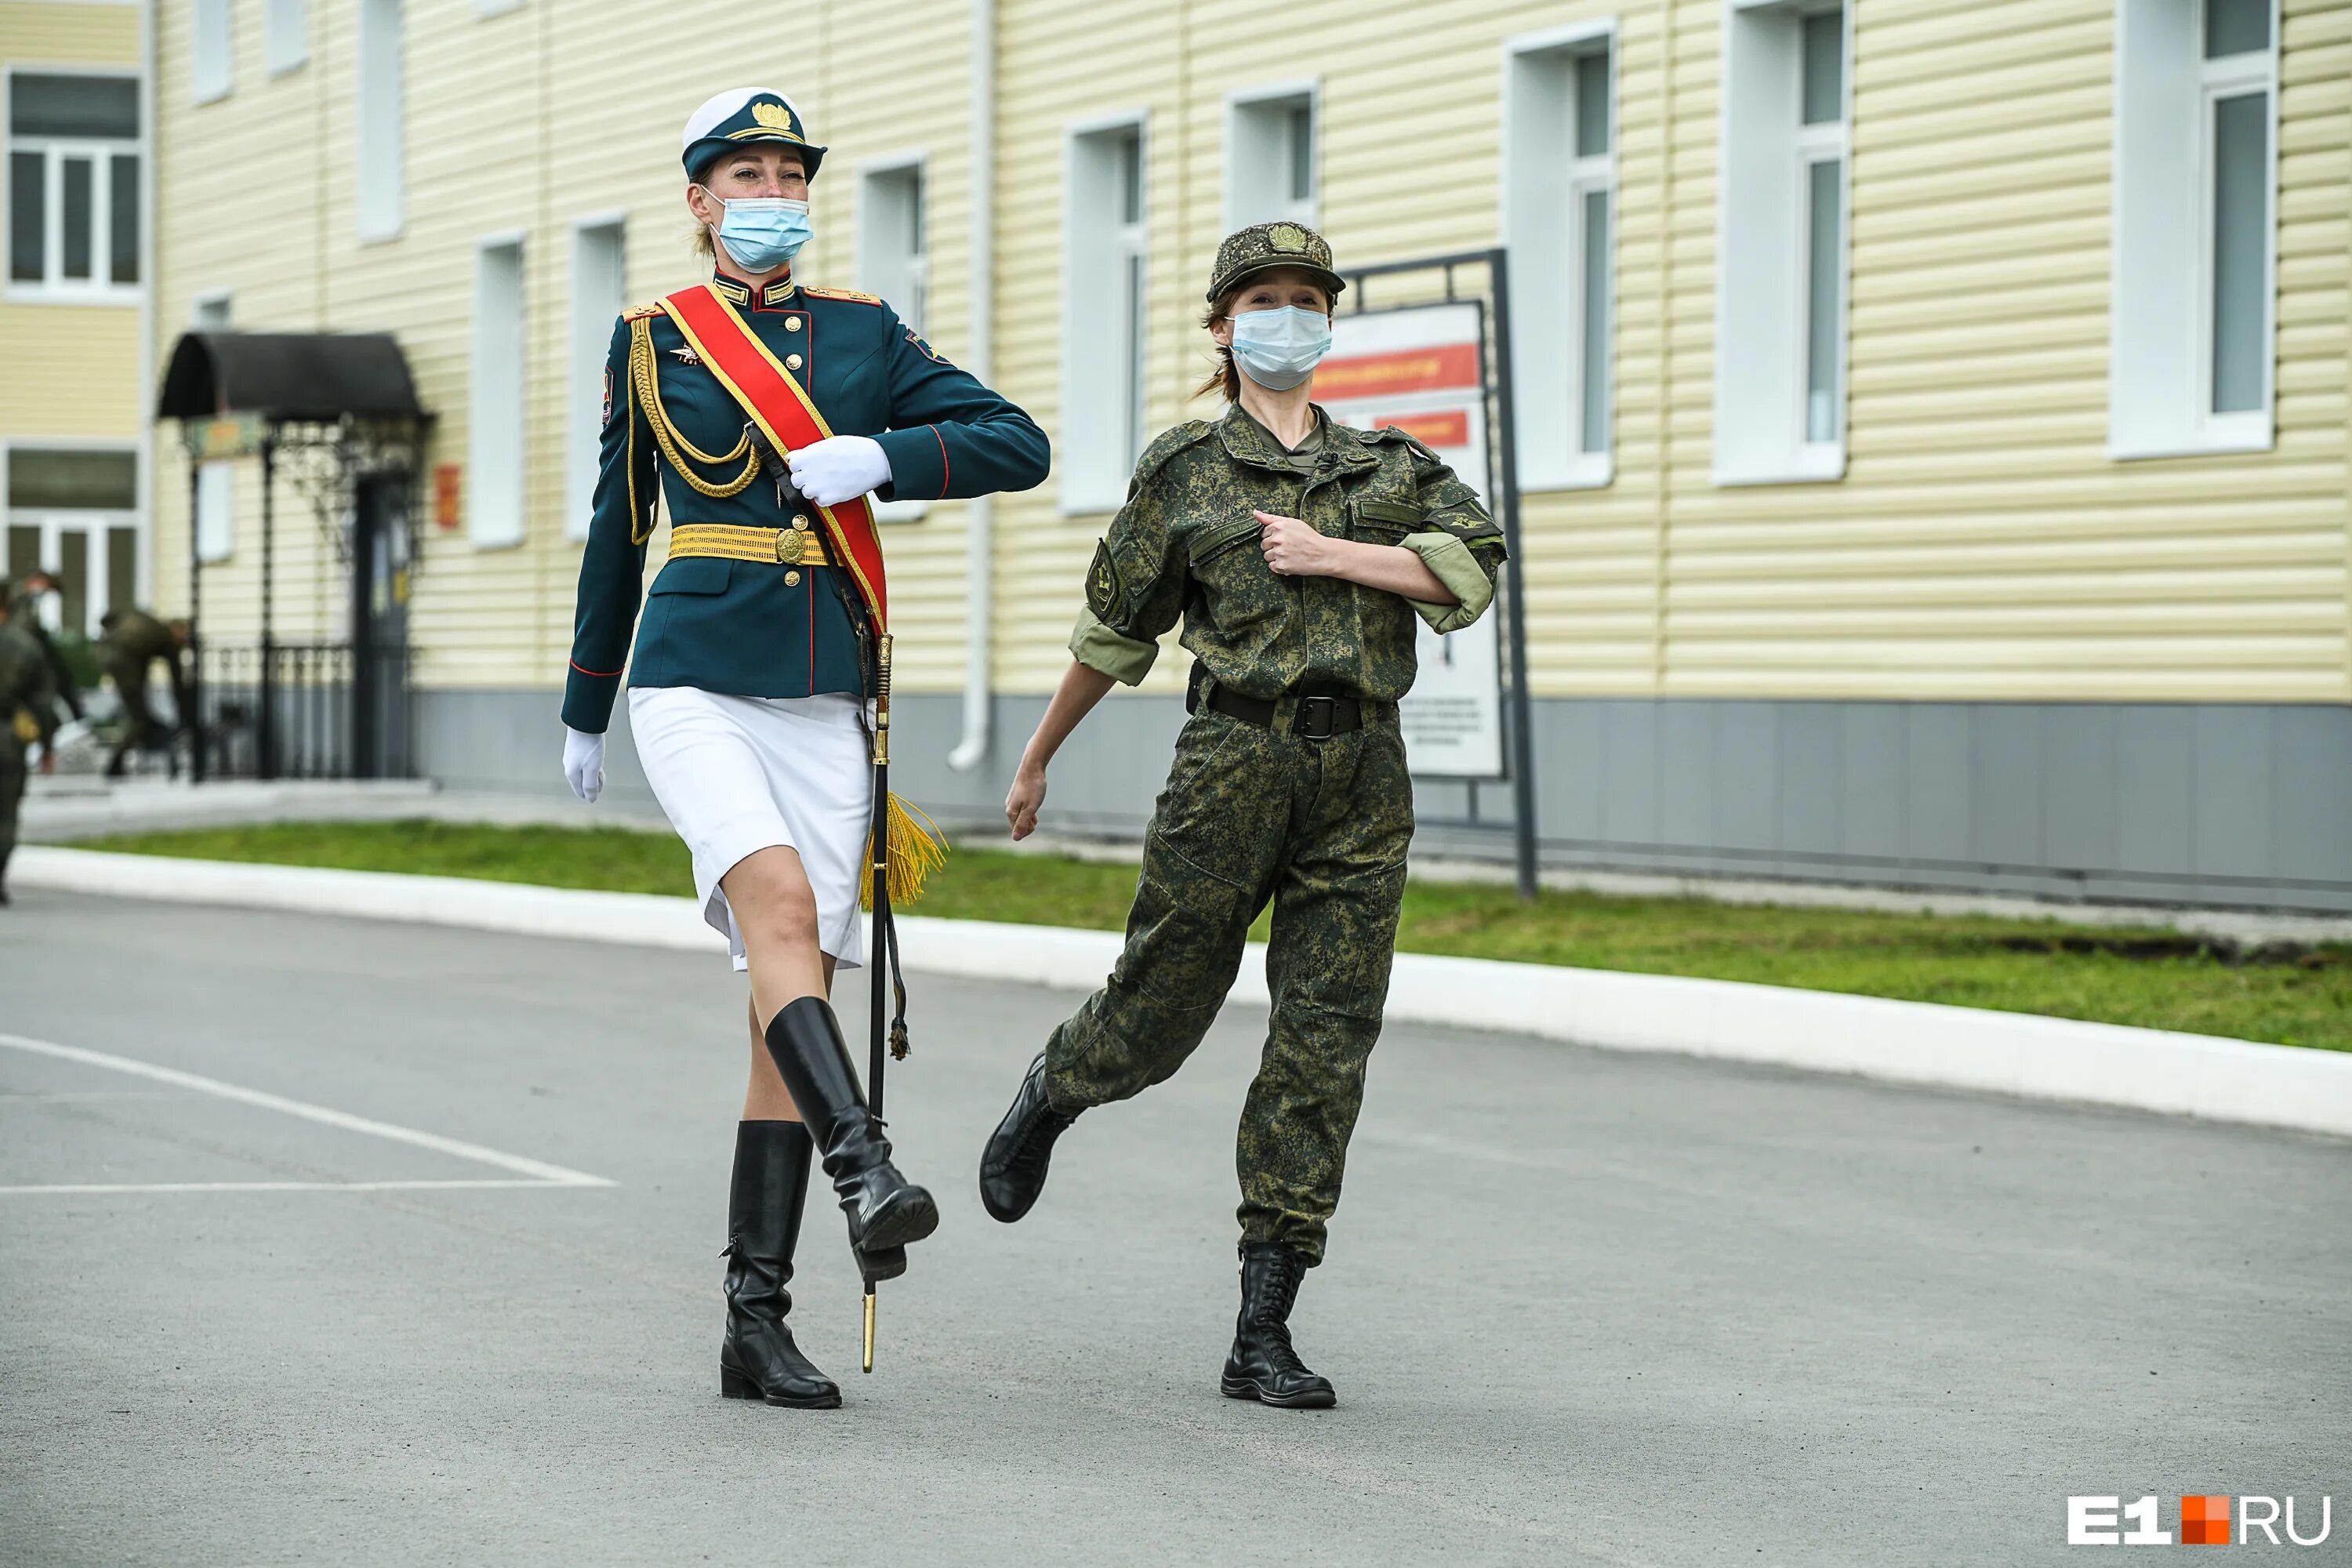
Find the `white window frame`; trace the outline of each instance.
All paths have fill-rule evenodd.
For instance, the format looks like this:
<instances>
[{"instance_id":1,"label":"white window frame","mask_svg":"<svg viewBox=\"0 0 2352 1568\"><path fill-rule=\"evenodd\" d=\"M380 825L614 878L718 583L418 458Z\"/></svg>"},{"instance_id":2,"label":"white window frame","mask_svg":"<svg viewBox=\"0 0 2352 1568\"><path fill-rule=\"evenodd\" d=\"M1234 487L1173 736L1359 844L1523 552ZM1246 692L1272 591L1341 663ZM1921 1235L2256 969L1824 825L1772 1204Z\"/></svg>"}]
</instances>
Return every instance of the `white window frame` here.
<instances>
[{"instance_id":1,"label":"white window frame","mask_svg":"<svg viewBox=\"0 0 2352 1568\"><path fill-rule=\"evenodd\" d=\"M1318 228L1323 181L1324 123L1320 78L1303 78L1256 85L1229 92L1225 99L1223 160L1226 233L1255 223L1286 220ZM1302 104L1307 110L1309 194L1301 199L1289 193L1289 177L1296 157L1286 130L1288 111ZM1283 129L1274 125L1276 115L1283 116ZM1278 171L1279 187L1274 183L1274 172Z\"/></svg>"},{"instance_id":2,"label":"white window frame","mask_svg":"<svg viewBox=\"0 0 2352 1568\"><path fill-rule=\"evenodd\" d=\"M878 155L858 165L856 265L859 289L882 297L908 327L919 333L925 332L929 300L929 248L933 229L928 207L933 198L927 154L918 150ZM914 211L911 238L881 201L880 187L885 183L905 181L912 177ZM930 503L919 498L873 502L872 510L878 522L913 522L926 517Z\"/></svg>"},{"instance_id":3,"label":"white window frame","mask_svg":"<svg viewBox=\"0 0 2352 1568\"><path fill-rule=\"evenodd\" d=\"M236 36L234 0L192 0L187 8L190 31L188 49L188 79L192 102L200 105L228 98L234 88Z\"/></svg>"},{"instance_id":4,"label":"white window frame","mask_svg":"<svg viewBox=\"0 0 2352 1568\"><path fill-rule=\"evenodd\" d=\"M405 229L405 7L404 0L358 0L355 37L354 152L355 161L354 225L358 242L364 245L397 240Z\"/></svg>"},{"instance_id":5,"label":"white window frame","mask_svg":"<svg viewBox=\"0 0 2352 1568\"><path fill-rule=\"evenodd\" d=\"M1062 342L1061 509L1066 516L1098 515L1121 506L1136 462L1149 441L1151 171L1152 148L1148 111L1136 110L1069 123L1065 127L1064 312ZM1136 144L1139 218L1132 224L1108 216L1118 208L1118 168L1107 168L1100 149L1131 135Z\"/></svg>"},{"instance_id":6,"label":"white window frame","mask_svg":"<svg viewBox=\"0 0 2352 1568\"><path fill-rule=\"evenodd\" d=\"M37 556L40 566L55 573L62 568L60 535L70 529L89 534L96 547L89 552L84 626L76 629L44 622L50 633L75 630L94 640L100 635L100 617L106 612L111 572L108 548L112 529L127 526L134 531L133 580L130 597L134 604L145 603L152 592L150 534L137 499L145 492L145 456L137 444L108 437L23 437L0 439L0 573L6 571L6 529L31 527L41 531ZM17 451L106 451L131 456L134 477L133 505L129 509L74 508L26 508L20 510L8 502L9 470Z\"/></svg>"},{"instance_id":7,"label":"white window frame","mask_svg":"<svg viewBox=\"0 0 2352 1568\"><path fill-rule=\"evenodd\" d=\"M522 545L527 533L529 463L527 453L530 336L528 330L528 256L523 231L512 230L478 237L474 247L472 360L469 387L467 471L465 487L468 540L478 551ZM510 301L498 296L503 280L494 275L499 251L513 254L513 297Z\"/></svg>"},{"instance_id":8,"label":"white window frame","mask_svg":"<svg viewBox=\"0 0 2352 1568\"><path fill-rule=\"evenodd\" d=\"M2269 48L2212 61L2204 58L2206 0L2119 0L2117 10L2115 182L2108 457L2117 461L2272 450L2276 445L2277 309L2280 208L2279 150L2282 6L2272 0ZM2267 96L2268 228L2264 237L2263 396L2260 408L2224 414L2212 412L2214 301L2213 142L2216 102L2258 89Z\"/></svg>"},{"instance_id":9,"label":"white window frame","mask_svg":"<svg viewBox=\"0 0 2352 1568\"><path fill-rule=\"evenodd\" d=\"M609 210L577 217L571 223L570 360L567 382L567 441L564 537L574 542L587 539L592 526L594 486L599 473L608 353L616 318L628 308L627 211ZM605 289L589 267L593 248L610 243L616 264L614 288ZM627 395L627 388L616 385L611 390L616 402Z\"/></svg>"},{"instance_id":10,"label":"white window frame","mask_svg":"<svg viewBox=\"0 0 2352 1568\"><path fill-rule=\"evenodd\" d=\"M309 0L266 0L266 64L268 74L273 77L291 72L306 64L309 57Z\"/></svg>"},{"instance_id":11,"label":"white window frame","mask_svg":"<svg viewBox=\"0 0 2352 1568\"><path fill-rule=\"evenodd\" d=\"M1618 203L1619 93L1618 22L1613 16L1509 38L1502 49L1500 228L1511 257L1511 305L1520 483L1525 490L1593 489L1613 481ZM1603 305L1609 368L1604 379L1603 441L1599 452L1581 449L1585 410L1586 202L1595 193L1606 197L1610 220L1608 297ZM1610 84L1610 151L1603 155L1575 156L1577 64L1595 56L1607 60Z\"/></svg>"},{"instance_id":12,"label":"white window frame","mask_svg":"<svg viewBox=\"0 0 2352 1568\"><path fill-rule=\"evenodd\" d=\"M1853 5L1822 0L1724 0L1724 80L1717 185L1716 355L1712 478L1721 486L1837 481L1845 476L1850 415L1853 43ZM1835 439L1817 441L1808 436L1810 171L1832 156L1841 162L1837 346L1839 410ZM1802 21L1832 11L1843 13L1842 112L1835 124L1804 125Z\"/></svg>"},{"instance_id":13,"label":"white window frame","mask_svg":"<svg viewBox=\"0 0 2352 1568\"><path fill-rule=\"evenodd\" d=\"M200 465L194 498L195 511L189 521L197 560L204 564L215 564L231 558L235 546L236 461L224 458ZM234 294L230 289L200 292L192 298L190 325L195 331L233 331Z\"/></svg>"},{"instance_id":14,"label":"white window frame","mask_svg":"<svg viewBox=\"0 0 2352 1568\"><path fill-rule=\"evenodd\" d=\"M10 156L0 169L0 187L13 177L15 153L36 151L45 156L43 217L44 279L37 282L7 277L0 284L0 296L13 302L111 306L136 305L145 299L152 253L148 233L149 213L143 190L138 196L142 229L138 282L121 285L111 280L113 184L118 155L136 156L143 177L150 158L148 87L139 71L77 65L44 65L13 61L5 68L6 102L0 104L0 131ZM138 127L132 138L16 135L13 130L15 80L21 76L74 76L135 82L138 89ZM67 159L85 157L92 162L91 237L92 276L84 281L64 277L63 165ZM0 192L0 215L11 212L6 192ZM13 253L13 233L7 237Z\"/></svg>"}]
</instances>

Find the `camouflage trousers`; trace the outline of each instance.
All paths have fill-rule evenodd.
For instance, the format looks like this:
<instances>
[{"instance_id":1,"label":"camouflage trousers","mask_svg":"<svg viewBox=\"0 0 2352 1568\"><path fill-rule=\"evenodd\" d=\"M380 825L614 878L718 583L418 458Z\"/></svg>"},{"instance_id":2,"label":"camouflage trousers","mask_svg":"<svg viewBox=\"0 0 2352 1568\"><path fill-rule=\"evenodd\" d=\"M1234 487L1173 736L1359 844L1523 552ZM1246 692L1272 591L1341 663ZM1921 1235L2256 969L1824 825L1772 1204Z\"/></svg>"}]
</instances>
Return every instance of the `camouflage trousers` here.
<instances>
[{"instance_id":1,"label":"camouflage trousers","mask_svg":"<svg viewBox=\"0 0 2352 1568\"><path fill-rule=\"evenodd\" d=\"M1048 1039L1046 1089L1055 1107L1067 1111L1128 1098L1171 1076L1202 1041L1236 975L1253 920L1272 900L1267 970L1272 999L1269 1036L1242 1112L1237 1146L1242 1240L1286 1244L1319 1263L1386 999L1413 819L1405 752L1393 718L1318 742L1291 736L1287 701L1271 731L1205 708L1187 723L1149 831L1124 950L1108 983Z\"/></svg>"},{"instance_id":2,"label":"camouflage trousers","mask_svg":"<svg viewBox=\"0 0 2352 1568\"><path fill-rule=\"evenodd\" d=\"M16 843L21 805L27 785L25 748L9 735L0 734L0 873L5 873L7 861ZM5 721L0 719L0 726L5 726Z\"/></svg>"}]
</instances>

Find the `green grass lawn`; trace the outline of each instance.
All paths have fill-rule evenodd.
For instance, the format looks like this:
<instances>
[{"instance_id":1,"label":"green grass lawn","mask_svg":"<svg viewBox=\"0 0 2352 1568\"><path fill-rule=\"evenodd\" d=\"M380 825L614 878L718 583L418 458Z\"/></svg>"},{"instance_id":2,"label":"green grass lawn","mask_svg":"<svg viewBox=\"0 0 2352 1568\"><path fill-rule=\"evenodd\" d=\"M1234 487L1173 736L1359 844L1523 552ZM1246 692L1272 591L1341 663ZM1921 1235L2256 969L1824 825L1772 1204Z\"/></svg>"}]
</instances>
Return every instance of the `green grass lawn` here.
<instances>
[{"instance_id":1,"label":"green grass lawn","mask_svg":"<svg viewBox=\"0 0 2352 1568\"><path fill-rule=\"evenodd\" d=\"M1530 907L1503 887L1414 882L1407 893L1399 946L1406 951L1736 980L2158 1027L2333 1049L2352 1049L2352 945L2330 945L2242 963L2196 939L2163 931L2071 926L2050 921L1728 905L1702 900L1549 891ZM670 835L612 828L513 827L404 820L396 823L295 824L119 837L82 847L124 852L455 876L576 888L690 896L688 855ZM1136 882L1133 868L966 847L954 852L914 913L1097 929L1122 927Z\"/></svg>"}]
</instances>

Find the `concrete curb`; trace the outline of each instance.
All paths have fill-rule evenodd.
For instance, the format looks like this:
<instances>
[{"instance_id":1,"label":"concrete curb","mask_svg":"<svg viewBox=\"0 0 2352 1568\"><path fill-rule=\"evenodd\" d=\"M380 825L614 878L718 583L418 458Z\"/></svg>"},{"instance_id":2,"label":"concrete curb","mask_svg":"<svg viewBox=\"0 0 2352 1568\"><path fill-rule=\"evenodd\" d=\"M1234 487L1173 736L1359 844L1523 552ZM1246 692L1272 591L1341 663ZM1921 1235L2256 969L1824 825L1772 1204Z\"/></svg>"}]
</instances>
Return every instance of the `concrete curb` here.
<instances>
[{"instance_id":1,"label":"concrete curb","mask_svg":"<svg viewBox=\"0 0 2352 1568\"><path fill-rule=\"evenodd\" d=\"M1392 1021L1510 1032L1612 1049L1668 1052L2352 1136L2352 1055L2157 1030L1738 983L1406 953L1398 955L1385 1016ZM12 871L20 887L438 924L522 934L721 952L725 946L690 899L574 890L458 879L142 857L28 845L19 849ZM1084 989L1098 985L1120 951L1118 933L908 916L899 924L908 965L927 972ZM1268 1001L1262 947L1252 944L1232 997L1262 1005Z\"/></svg>"}]
</instances>

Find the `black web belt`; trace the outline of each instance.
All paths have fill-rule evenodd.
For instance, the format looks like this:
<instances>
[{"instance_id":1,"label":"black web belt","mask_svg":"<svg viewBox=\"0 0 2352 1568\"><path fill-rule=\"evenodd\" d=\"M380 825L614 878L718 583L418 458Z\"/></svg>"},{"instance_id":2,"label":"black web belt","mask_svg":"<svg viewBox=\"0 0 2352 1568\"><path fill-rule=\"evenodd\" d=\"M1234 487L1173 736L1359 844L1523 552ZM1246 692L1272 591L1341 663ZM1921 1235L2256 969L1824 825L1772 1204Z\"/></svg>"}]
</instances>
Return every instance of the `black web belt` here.
<instances>
[{"instance_id":1,"label":"black web belt","mask_svg":"<svg viewBox=\"0 0 2352 1568\"><path fill-rule=\"evenodd\" d=\"M1392 704L1370 701L1335 692L1306 692L1286 699L1295 705L1289 732L1297 738L1319 742L1359 730L1394 708ZM1282 702L1248 697L1227 689L1211 679L1196 679L1188 694L1188 711L1195 711L1202 706L1261 728L1276 729Z\"/></svg>"}]
</instances>

